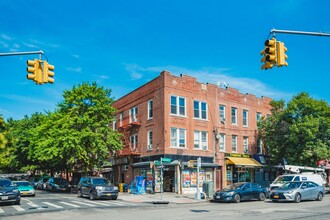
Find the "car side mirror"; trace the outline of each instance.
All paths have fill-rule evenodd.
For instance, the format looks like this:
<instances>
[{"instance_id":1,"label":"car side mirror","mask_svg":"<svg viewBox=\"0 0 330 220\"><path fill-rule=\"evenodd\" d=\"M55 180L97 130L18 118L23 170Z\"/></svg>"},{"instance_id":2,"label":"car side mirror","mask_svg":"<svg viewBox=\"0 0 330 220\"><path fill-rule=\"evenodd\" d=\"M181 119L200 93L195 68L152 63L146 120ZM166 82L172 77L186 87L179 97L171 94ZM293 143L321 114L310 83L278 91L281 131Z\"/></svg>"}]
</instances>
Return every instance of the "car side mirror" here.
<instances>
[{"instance_id":1,"label":"car side mirror","mask_svg":"<svg viewBox=\"0 0 330 220\"><path fill-rule=\"evenodd\" d=\"M304 189L307 187L305 186L300 187L303 189Z\"/></svg>"}]
</instances>

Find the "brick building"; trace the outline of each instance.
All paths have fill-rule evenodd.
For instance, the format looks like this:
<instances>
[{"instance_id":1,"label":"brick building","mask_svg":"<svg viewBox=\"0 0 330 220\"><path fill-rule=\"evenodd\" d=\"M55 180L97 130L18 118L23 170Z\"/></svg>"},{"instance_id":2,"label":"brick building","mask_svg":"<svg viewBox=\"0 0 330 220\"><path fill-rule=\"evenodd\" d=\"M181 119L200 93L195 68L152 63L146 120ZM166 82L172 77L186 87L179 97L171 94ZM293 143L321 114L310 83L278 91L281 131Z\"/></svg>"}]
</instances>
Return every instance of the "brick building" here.
<instances>
[{"instance_id":1,"label":"brick building","mask_svg":"<svg viewBox=\"0 0 330 220\"><path fill-rule=\"evenodd\" d=\"M206 84L198 82L196 78L187 75L175 76L164 70L158 77L117 100L113 105L118 111L113 128L123 133L124 149L118 152L113 161L113 175L115 183L131 183L135 176L144 176L146 180L147 192L160 192L160 162L163 157L163 175L164 191L173 192L184 194L196 192L196 168L188 167L188 162L201 157L201 167L200 174L201 184L205 181L213 183L214 189L219 189L234 182L264 180L264 175L261 168L265 162L262 142L258 139L257 126L257 120L270 114L270 98L263 97L259 98L250 94L241 94L238 90L228 87L220 87L214 84Z\"/></svg>"}]
</instances>

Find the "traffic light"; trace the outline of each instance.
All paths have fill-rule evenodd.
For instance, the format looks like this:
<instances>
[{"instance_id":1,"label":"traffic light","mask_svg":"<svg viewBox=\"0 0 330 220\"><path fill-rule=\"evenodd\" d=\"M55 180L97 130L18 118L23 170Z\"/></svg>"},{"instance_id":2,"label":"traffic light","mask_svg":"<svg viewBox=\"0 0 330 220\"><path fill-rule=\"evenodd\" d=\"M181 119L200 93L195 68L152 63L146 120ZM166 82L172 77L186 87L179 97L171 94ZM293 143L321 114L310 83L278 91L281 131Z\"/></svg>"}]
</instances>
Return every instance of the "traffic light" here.
<instances>
[{"instance_id":1,"label":"traffic light","mask_svg":"<svg viewBox=\"0 0 330 220\"><path fill-rule=\"evenodd\" d=\"M27 74L27 79L33 80L37 84L41 84L43 83L42 76L41 60L33 59L35 60L27 60L27 66L28 64L27 71L28 73L32 73L31 74Z\"/></svg>"},{"instance_id":2,"label":"traffic light","mask_svg":"<svg viewBox=\"0 0 330 220\"><path fill-rule=\"evenodd\" d=\"M276 52L276 40L277 39L273 38L270 40L266 40L264 44L265 44L265 46L264 50L262 50L260 54L265 56L260 61L264 63L261 67L261 69L271 69L275 64L276 66L277 59Z\"/></svg>"},{"instance_id":3,"label":"traffic light","mask_svg":"<svg viewBox=\"0 0 330 220\"><path fill-rule=\"evenodd\" d=\"M277 42L277 63L278 67L287 66L288 66L288 62L287 64L286 59L289 57L284 53L288 50L287 49L284 44L283 42Z\"/></svg>"},{"instance_id":4,"label":"traffic light","mask_svg":"<svg viewBox=\"0 0 330 220\"><path fill-rule=\"evenodd\" d=\"M53 85L54 81L54 78L53 78L55 74L54 75L53 69L54 71L54 66L49 64L48 62L44 61L43 64L43 82L46 83L52 83Z\"/></svg>"}]
</instances>

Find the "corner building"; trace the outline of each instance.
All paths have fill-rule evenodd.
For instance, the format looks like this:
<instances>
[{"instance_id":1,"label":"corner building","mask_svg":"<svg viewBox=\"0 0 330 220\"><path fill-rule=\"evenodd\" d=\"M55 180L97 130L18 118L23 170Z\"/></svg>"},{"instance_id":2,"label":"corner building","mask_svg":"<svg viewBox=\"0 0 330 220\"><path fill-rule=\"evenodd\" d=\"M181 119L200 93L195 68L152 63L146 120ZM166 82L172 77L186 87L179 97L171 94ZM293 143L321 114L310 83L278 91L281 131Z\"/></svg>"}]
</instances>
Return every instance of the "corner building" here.
<instances>
[{"instance_id":1,"label":"corner building","mask_svg":"<svg viewBox=\"0 0 330 220\"><path fill-rule=\"evenodd\" d=\"M146 183L146 189L148 193L160 192L161 184L161 168L163 164L163 188L165 192L172 192L180 194L196 193L197 179L196 167L191 167L191 163L201 156L200 181L200 187L207 181L212 191L223 188L232 183L244 181L264 181L263 164L265 164L265 154L262 141L258 139L257 121L270 114L270 98L263 97L259 98L250 94L241 94L238 90L228 87L220 87L214 84L206 84L198 82L196 78L186 75L175 76L164 70L158 77L119 99L114 103L114 107L118 110L112 127L123 134L124 150L118 151L112 162L114 183L131 183L136 176L144 176Z\"/></svg>"}]
</instances>

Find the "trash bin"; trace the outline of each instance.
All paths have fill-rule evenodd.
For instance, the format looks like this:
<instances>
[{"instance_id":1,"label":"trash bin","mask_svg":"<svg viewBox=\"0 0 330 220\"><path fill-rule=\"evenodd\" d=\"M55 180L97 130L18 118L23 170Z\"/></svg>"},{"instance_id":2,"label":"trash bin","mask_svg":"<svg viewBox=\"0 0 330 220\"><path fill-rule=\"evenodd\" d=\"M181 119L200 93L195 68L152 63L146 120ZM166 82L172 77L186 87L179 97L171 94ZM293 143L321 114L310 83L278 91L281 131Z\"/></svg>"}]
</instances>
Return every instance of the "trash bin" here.
<instances>
[{"instance_id":1,"label":"trash bin","mask_svg":"<svg viewBox=\"0 0 330 220\"><path fill-rule=\"evenodd\" d=\"M119 183L119 192L123 192L123 187L124 183Z\"/></svg>"},{"instance_id":2,"label":"trash bin","mask_svg":"<svg viewBox=\"0 0 330 220\"><path fill-rule=\"evenodd\" d=\"M208 198L212 198L212 197L214 193L214 189L213 182L211 181L205 181L203 184L203 191L206 195Z\"/></svg>"},{"instance_id":3,"label":"trash bin","mask_svg":"<svg viewBox=\"0 0 330 220\"><path fill-rule=\"evenodd\" d=\"M123 186L123 192L128 192L128 184L125 183Z\"/></svg>"}]
</instances>

